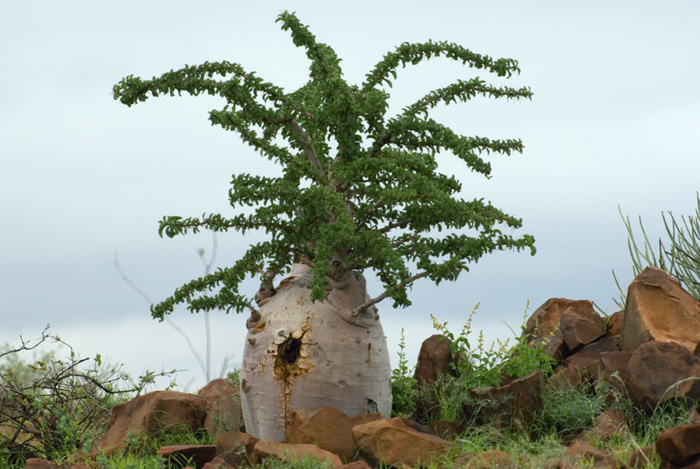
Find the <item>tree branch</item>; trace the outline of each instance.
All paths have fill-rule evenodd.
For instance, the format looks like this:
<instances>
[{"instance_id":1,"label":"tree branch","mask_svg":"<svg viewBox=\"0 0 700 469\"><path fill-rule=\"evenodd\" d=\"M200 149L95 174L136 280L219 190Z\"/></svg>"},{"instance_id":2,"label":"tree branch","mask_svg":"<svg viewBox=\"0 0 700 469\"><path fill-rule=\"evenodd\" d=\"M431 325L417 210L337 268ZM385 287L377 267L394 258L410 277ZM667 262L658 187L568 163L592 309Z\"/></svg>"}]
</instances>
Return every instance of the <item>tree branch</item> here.
<instances>
[{"instance_id":1,"label":"tree branch","mask_svg":"<svg viewBox=\"0 0 700 469\"><path fill-rule=\"evenodd\" d=\"M357 307L352 310L352 316L355 318L364 314L367 309L376 304L380 302L390 296L388 289L384 293L368 301ZM402 289L419 279L427 276L429 272L425 271L411 277L406 281L398 284L393 287L393 289Z\"/></svg>"},{"instance_id":2,"label":"tree branch","mask_svg":"<svg viewBox=\"0 0 700 469\"><path fill-rule=\"evenodd\" d=\"M308 159L314 167L318 169L321 174L326 174L321 164L317 154L310 139L299 123L294 118L289 118L288 121L294 131L300 134L301 138L302 147Z\"/></svg>"}]
</instances>

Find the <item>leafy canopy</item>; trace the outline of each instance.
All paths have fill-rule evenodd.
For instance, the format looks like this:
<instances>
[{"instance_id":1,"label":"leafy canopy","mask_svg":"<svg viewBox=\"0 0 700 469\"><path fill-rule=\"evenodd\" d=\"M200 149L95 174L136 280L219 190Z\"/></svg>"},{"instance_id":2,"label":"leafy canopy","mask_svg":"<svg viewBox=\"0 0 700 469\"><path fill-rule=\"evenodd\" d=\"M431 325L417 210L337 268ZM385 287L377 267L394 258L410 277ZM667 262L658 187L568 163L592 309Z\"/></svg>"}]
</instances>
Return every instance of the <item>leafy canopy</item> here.
<instances>
[{"instance_id":1,"label":"leafy canopy","mask_svg":"<svg viewBox=\"0 0 700 469\"><path fill-rule=\"evenodd\" d=\"M299 262L312 266L312 300L324 300L329 282L353 271L374 270L386 290L355 311L357 315L384 298L392 298L395 307L411 305L406 291L415 280L426 277L435 282L457 279L470 263L495 250L530 248L534 256L534 238L528 234L516 239L500 228L521 228L521 220L507 214L481 199L467 201L457 197L462 185L455 177L438 172L436 154L448 151L459 158L473 171L490 178L491 167L482 154L522 152L521 140L494 140L460 135L430 117L430 111L440 105L465 102L477 96L514 99L531 98L530 88L494 87L478 77L431 91L393 117L387 117L389 91L399 69L436 57L444 57L504 78L520 71L516 60L503 58L496 60L448 42L404 43L385 55L358 87L344 81L339 58L331 47L318 41L293 13L283 12L278 18L283 30L290 32L295 45L305 49L310 63L310 81L290 94L237 64L224 61L184 67L147 80L130 75L114 86L114 98L129 106L161 95L206 94L219 96L227 102L223 108L209 113L211 123L236 132L263 156L281 165L284 174L277 178L242 173L233 175L229 196L231 207L254 207L253 213L228 217L214 212L197 217L165 216L160 222L159 234L171 237L204 228L215 231L263 230L268 240L255 244L231 266L185 284L151 310L153 317L163 319L177 304L187 302L192 312L252 308L250 299L238 293L238 285L248 276L259 276L269 285L274 276L287 272L292 263ZM458 233L466 227L474 234Z\"/></svg>"}]
</instances>

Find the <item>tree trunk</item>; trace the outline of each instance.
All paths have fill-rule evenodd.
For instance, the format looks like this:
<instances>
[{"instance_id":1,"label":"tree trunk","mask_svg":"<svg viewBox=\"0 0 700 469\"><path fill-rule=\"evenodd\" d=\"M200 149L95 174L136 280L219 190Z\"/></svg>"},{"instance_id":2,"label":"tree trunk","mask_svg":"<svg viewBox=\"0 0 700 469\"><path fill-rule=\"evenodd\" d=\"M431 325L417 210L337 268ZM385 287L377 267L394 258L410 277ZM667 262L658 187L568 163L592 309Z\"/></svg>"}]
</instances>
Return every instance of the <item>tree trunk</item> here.
<instances>
[{"instance_id":1,"label":"tree trunk","mask_svg":"<svg viewBox=\"0 0 700 469\"><path fill-rule=\"evenodd\" d=\"M291 415L294 410L325 405L339 409L348 415L379 412L387 418L391 411L391 370L386 341L376 310L372 306L364 315L354 318L351 313L352 309L367 300L364 276L356 272L349 272L346 278L331 285L327 300L313 303L310 298L311 272L308 266L295 264L289 277L283 280L274 294L261 302L261 316L257 321L249 320L241 373L241 393L242 409L246 432L258 438L273 441L283 441Z\"/></svg>"}]
</instances>

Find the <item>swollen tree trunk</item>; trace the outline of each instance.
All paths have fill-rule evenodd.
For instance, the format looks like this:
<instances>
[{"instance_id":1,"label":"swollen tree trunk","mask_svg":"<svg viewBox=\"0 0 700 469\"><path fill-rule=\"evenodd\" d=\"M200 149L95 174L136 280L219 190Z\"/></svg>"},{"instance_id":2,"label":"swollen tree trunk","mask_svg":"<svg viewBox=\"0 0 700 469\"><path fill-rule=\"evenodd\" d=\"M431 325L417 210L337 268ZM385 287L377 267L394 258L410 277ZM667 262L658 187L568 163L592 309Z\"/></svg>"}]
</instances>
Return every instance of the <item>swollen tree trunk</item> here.
<instances>
[{"instance_id":1,"label":"swollen tree trunk","mask_svg":"<svg viewBox=\"0 0 700 469\"><path fill-rule=\"evenodd\" d=\"M361 274L351 271L343 281L333 283L325 301L311 302L311 271L306 265L295 264L289 277L283 280L272 296L260 302L262 316L249 319L241 373L241 403L246 432L258 438L274 441L283 441L291 414L294 410L324 405L336 408L348 415L379 412L387 418L391 411L391 369L385 336L375 309L370 307L366 313L354 318L351 310L367 300L365 281Z\"/></svg>"}]
</instances>

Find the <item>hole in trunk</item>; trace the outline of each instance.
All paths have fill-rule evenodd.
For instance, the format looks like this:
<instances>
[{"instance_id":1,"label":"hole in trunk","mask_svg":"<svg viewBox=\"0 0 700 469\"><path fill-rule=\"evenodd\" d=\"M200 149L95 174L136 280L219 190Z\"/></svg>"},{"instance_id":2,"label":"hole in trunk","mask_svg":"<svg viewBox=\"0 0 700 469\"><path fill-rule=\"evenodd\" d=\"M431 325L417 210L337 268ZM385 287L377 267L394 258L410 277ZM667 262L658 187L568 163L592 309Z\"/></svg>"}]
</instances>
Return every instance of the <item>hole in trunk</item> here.
<instances>
[{"instance_id":1,"label":"hole in trunk","mask_svg":"<svg viewBox=\"0 0 700 469\"><path fill-rule=\"evenodd\" d=\"M301 345L301 340L291 336L285 340L285 341L278 345L277 354L281 360L288 364L292 364L296 362L299 357L300 353Z\"/></svg>"}]
</instances>

